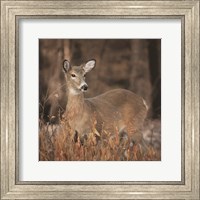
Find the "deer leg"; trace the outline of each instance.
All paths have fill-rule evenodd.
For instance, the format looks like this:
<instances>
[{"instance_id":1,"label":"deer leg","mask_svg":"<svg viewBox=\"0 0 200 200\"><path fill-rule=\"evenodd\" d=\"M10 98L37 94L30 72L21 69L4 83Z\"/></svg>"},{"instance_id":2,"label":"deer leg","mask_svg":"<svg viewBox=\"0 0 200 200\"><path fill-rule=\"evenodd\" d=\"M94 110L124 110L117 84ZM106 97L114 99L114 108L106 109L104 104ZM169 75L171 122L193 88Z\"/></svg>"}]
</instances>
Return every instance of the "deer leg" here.
<instances>
[{"instance_id":1,"label":"deer leg","mask_svg":"<svg viewBox=\"0 0 200 200\"><path fill-rule=\"evenodd\" d=\"M139 130L138 130L134 132L132 139L132 146L134 145L138 145L140 149L141 152L146 153L148 149L148 146L144 140L142 132Z\"/></svg>"},{"instance_id":2,"label":"deer leg","mask_svg":"<svg viewBox=\"0 0 200 200\"><path fill-rule=\"evenodd\" d=\"M78 133L75 129L75 131L74 135L73 140L75 143L78 142Z\"/></svg>"},{"instance_id":3,"label":"deer leg","mask_svg":"<svg viewBox=\"0 0 200 200\"><path fill-rule=\"evenodd\" d=\"M131 140L134 144L140 144L142 141L143 137L141 131L137 130L135 131L134 132L132 135Z\"/></svg>"},{"instance_id":4,"label":"deer leg","mask_svg":"<svg viewBox=\"0 0 200 200\"><path fill-rule=\"evenodd\" d=\"M119 130L119 139L120 143L124 148L128 142L129 144L129 139L127 131L125 127Z\"/></svg>"},{"instance_id":5,"label":"deer leg","mask_svg":"<svg viewBox=\"0 0 200 200\"><path fill-rule=\"evenodd\" d=\"M82 134L80 138L80 141L81 145L85 145L84 144L88 137L87 134Z\"/></svg>"},{"instance_id":6,"label":"deer leg","mask_svg":"<svg viewBox=\"0 0 200 200\"><path fill-rule=\"evenodd\" d=\"M120 160L123 161L128 159L127 155L127 151L129 148L130 141L128 135L126 128L124 127L125 128L121 128L119 131L119 149L118 149L120 156Z\"/></svg>"},{"instance_id":7,"label":"deer leg","mask_svg":"<svg viewBox=\"0 0 200 200\"><path fill-rule=\"evenodd\" d=\"M78 142L78 137L80 140L81 145L84 145L85 140L87 140L87 135L86 134L82 134L81 137L77 130L76 129L74 135L73 140L75 143Z\"/></svg>"}]
</instances>

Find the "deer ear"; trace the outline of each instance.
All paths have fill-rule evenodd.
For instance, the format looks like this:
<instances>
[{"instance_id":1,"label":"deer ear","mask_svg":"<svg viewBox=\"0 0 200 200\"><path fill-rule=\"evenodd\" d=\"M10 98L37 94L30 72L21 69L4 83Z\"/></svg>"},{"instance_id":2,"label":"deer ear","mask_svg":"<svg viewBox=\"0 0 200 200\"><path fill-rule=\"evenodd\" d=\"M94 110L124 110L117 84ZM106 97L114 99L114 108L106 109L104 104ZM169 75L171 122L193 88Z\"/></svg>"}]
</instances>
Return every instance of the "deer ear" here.
<instances>
[{"instance_id":1,"label":"deer ear","mask_svg":"<svg viewBox=\"0 0 200 200\"><path fill-rule=\"evenodd\" d=\"M93 59L94 60L89 60L83 67L83 68L86 73L92 70L95 66L96 61Z\"/></svg>"},{"instance_id":2,"label":"deer ear","mask_svg":"<svg viewBox=\"0 0 200 200\"><path fill-rule=\"evenodd\" d=\"M66 71L66 73L70 70L71 66L69 62L70 61L64 60L63 65L63 69L65 73Z\"/></svg>"}]
</instances>

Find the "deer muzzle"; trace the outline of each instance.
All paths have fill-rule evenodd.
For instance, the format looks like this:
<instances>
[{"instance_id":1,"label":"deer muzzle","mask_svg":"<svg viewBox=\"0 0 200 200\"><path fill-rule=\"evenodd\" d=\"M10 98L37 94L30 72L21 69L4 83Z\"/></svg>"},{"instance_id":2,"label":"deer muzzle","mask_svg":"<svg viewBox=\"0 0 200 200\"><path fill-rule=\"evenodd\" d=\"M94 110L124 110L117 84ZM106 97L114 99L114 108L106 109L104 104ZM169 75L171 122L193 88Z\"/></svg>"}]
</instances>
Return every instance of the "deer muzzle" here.
<instances>
[{"instance_id":1,"label":"deer muzzle","mask_svg":"<svg viewBox=\"0 0 200 200\"><path fill-rule=\"evenodd\" d=\"M89 85L85 84L81 86L81 91L87 91L88 87L88 86Z\"/></svg>"}]
</instances>

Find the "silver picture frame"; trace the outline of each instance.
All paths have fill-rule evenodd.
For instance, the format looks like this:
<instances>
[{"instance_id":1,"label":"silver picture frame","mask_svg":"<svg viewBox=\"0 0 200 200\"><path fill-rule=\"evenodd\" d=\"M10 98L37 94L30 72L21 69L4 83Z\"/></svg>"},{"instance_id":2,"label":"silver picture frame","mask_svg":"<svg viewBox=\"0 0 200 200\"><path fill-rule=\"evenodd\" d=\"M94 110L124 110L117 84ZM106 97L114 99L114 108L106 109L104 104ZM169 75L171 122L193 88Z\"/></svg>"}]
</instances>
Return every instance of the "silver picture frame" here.
<instances>
[{"instance_id":1,"label":"silver picture frame","mask_svg":"<svg viewBox=\"0 0 200 200\"><path fill-rule=\"evenodd\" d=\"M52 1L46 0L19 1L1 0L1 104L1 164L1 199L191 199L198 200L199 198L199 99L199 0L193 1L187 0L183 1L181 0L133 1L134 0L126 1L74 1L56 0ZM181 85L182 91L182 102L180 102L182 107L181 120L182 118L182 133L181 171L182 169L181 181L173 182L105 182L50 182L46 181L42 182L25 182L19 181L19 139L20 135L19 130L19 104L18 95L19 87L18 83L19 67L19 52L18 48L19 40L19 30L18 23L20 19L32 19L35 18L78 18L93 19L97 18L108 19L112 18L117 19L123 18L160 19L180 19L182 32L181 35L181 51L182 56L181 61L182 81Z\"/></svg>"}]
</instances>

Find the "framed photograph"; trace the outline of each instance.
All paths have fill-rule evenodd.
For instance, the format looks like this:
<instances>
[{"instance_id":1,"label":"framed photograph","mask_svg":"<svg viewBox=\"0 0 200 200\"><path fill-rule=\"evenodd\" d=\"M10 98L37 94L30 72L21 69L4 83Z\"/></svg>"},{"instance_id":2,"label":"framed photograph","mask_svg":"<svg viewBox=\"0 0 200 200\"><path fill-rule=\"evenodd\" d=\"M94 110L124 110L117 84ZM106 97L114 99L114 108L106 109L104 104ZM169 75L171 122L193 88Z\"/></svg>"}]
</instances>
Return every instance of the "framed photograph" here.
<instances>
[{"instance_id":1,"label":"framed photograph","mask_svg":"<svg viewBox=\"0 0 200 200\"><path fill-rule=\"evenodd\" d=\"M199 1L71 1L46 1L41 0L25 1L1 1L1 177L1 199L189 199L199 200L199 62Z\"/></svg>"}]
</instances>

